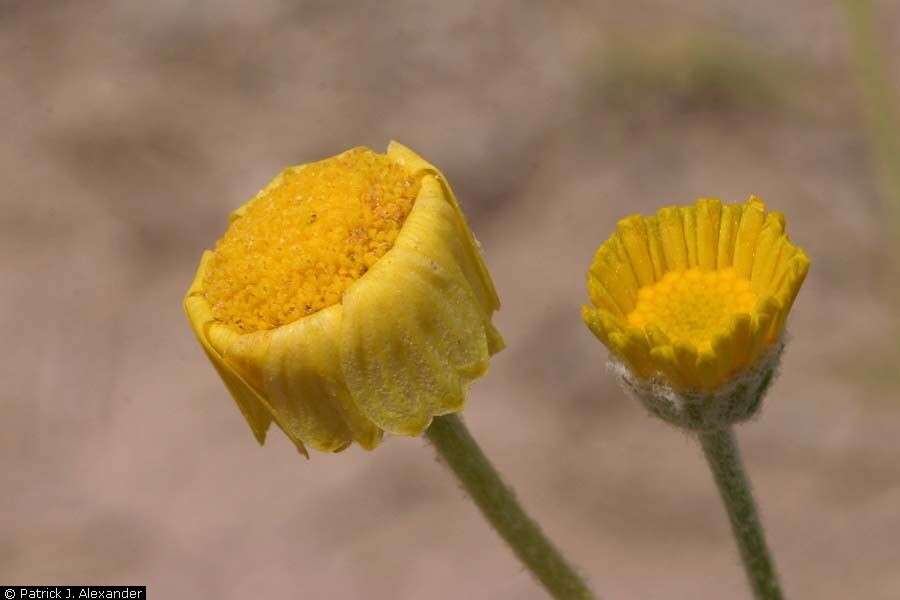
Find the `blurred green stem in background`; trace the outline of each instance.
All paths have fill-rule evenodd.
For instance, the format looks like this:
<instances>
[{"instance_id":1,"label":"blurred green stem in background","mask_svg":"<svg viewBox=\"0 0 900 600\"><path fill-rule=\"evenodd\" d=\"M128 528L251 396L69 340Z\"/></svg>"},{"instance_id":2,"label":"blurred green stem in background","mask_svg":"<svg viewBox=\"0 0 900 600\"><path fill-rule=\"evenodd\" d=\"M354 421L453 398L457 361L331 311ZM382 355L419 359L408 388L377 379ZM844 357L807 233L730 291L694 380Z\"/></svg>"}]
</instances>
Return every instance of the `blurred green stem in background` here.
<instances>
[{"instance_id":1,"label":"blurred green stem in background","mask_svg":"<svg viewBox=\"0 0 900 600\"><path fill-rule=\"evenodd\" d=\"M700 442L724 503L748 578L757 600L783 600L783 595L780 589L772 557L765 541L763 528L759 519L748 480L745 474L733 430L728 428L699 434Z\"/></svg>"},{"instance_id":2,"label":"blurred green stem in background","mask_svg":"<svg viewBox=\"0 0 900 600\"><path fill-rule=\"evenodd\" d=\"M893 228L892 234L895 240L900 240L900 125L898 121L896 95L889 78L889 74L877 41L874 10L871 0L840 0L848 22L852 56L862 89L865 114L873 157L889 219Z\"/></svg>"},{"instance_id":3,"label":"blurred green stem in background","mask_svg":"<svg viewBox=\"0 0 900 600\"><path fill-rule=\"evenodd\" d=\"M440 456L457 477L466 491L487 519L525 565L553 597L559 600L587 600L595 598L585 582L545 536L538 525L524 511L510 488L506 486L468 431L462 420L455 413L435 418L426 435Z\"/></svg>"}]
</instances>

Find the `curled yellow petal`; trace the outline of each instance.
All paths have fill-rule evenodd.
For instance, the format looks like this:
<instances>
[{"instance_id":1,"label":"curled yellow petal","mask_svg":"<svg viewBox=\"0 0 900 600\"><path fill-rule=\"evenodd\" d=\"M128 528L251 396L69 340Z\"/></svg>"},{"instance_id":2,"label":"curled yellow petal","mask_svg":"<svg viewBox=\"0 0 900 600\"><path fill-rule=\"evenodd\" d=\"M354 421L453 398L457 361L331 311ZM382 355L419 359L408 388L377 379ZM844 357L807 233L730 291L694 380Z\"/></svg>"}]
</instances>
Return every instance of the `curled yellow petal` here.
<instances>
[{"instance_id":1,"label":"curled yellow petal","mask_svg":"<svg viewBox=\"0 0 900 600\"><path fill-rule=\"evenodd\" d=\"M415 174L430 174L434 179L424 178L425 188L421 193L428 194L438 194L453 208L460 237L458 246L459 252L457 256L460 266L482 305L486 311L497 311L500 307L500 301L480 250L480 245L469 226L461 207L448 181L439 170L407 147L395 141L390 141L386 155L398 163L405 166Z\"/></svg>"},{"instance_id":2,"label":"curled yellow petal","mask_svg":"<svg viewBox=\"0 0 900 600\"><path fill-rule=\"evenodd\" d=\"M395 248L349 289L344 298L344 321L342 344L342 365L348 385L361 410L382 429L398 434L417 435L429 425L433 416L461 410L463 404L465 385L486 371L490 354L485 324L488 318L454 258L451 206L439 196L422 195L417 203Z\"/></svg>"},{"instance_id":3,"label":"curled yellow petal","mask_svg":"<svg viewBox=\"0 0 900 600\"><path fill-rule=\"evenodd\" d=\"M320 451L337 451L346 447L354 440L366 449L374 448L381 441L381 430L362 415L353 401L340 368L340 340L342 320L342 305L334 305L288 325L273 330L265 355L258 360L266 386L265 392L274 411L282 416L281 424L289 436L307 440L309 445ZM245 339L253 339L249 334Z\"/></svg>"},{"instance_id":4,"label":"curled yellow petal","mask_svg":"<svg viewBox=\"0 0 900 600\"><path fill-rule=\"evenodd\" d=\"M259 443L263 444L272 419L262 399L238 373L224 361L220 354L212 347L207 337L207 332L211 324L215 322L208 304L202 296L200 291L206 268L211 257L211 252L205 252L202 258L195 278L185 298L183 306L192 329L203 350L224 383Z\"/></svg>"}]
</instances>

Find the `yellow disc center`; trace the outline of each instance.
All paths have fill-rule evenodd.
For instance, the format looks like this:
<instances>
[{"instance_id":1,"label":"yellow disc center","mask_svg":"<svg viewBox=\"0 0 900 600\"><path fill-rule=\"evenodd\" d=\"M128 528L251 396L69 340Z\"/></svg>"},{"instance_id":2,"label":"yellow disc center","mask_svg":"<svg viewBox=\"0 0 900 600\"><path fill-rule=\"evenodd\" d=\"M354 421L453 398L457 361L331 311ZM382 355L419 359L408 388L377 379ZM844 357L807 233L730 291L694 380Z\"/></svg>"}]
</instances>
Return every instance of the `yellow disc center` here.
<instances>
[{"instance_id":1,"label":"yellow disc center","mask_svg":"<svg viewBox=\"0 0 900 600\"><path fill-rule=\"evenodd\" d=\"M242 217L234 221L217 244L204 281L204 292L217 319L244 332L264 330L284 325L339 302L344 291L391 248L418 194L420 181L388 157L359 147L329 159L284 172L280 182L250 204Z\"/></svg>"},{"instance_id":2,"label":"yellow disc center","mask_svg":"<svg viewBox=\"0 0 900 600\"><path fill-rule=\"evenodd\" d=\"M660 281L640 289L636 306L628 316L628 324L635 327L656 327L672 340L690 343L699 348L708 346L716 335L727 330L730 319L736 314L752 312L757 300L748 281L738 276L730 269L719 271L701 271L696 268L684 271L669 272Z\"/></svg>"}]
</instances>

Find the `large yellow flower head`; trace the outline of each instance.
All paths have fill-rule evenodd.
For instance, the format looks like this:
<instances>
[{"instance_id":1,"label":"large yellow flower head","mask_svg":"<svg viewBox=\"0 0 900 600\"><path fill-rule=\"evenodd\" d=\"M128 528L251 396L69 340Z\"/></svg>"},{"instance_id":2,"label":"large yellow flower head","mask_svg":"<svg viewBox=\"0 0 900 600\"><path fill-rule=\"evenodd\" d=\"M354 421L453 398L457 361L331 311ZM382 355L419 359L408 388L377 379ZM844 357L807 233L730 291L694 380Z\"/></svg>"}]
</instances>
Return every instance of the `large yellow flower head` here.
<instances>
[{"instance_id":1,"label":"large yellow flower head","mask_svg":"<svg viewBox=\"0 0 900 600\"><path fill-rule=\"evenodd\" d=\"M359 147L325 160L286 169L252 200L232 213L230 226L213 251L206 251L183 304L194 332L261 444L273 420L304 454L307 445L322 451L340 451L354 441L370 450L378 445L384 432L417 436L429 426L433 416L462 410L467 385L487 370L489 357L504 346L490 319L500 304L476 241L442 173L406 147L392 142L384 155Z\"/></svg>"},{"instance_id":2,"label":"large yellow flower head","mask_svg":"<svg viewBox=\"0 0 900 600\"><path fill-rule=\"evenodd\" d=\"M620 221L614 234L600 246L589 269L587 284L592 306L583 307L583 320L612 353L612 366L629 389L655 413L672 422L695 429L711 428L751 417L776 370L783 343L785 321L809 267L809 258L785 234L785 218L780 212L767 212L764 202L751 196L744 204L725 204L715 199L699 199L693 206L667 207L650 217L635 215Z\"/></svg>"}]
</instances>

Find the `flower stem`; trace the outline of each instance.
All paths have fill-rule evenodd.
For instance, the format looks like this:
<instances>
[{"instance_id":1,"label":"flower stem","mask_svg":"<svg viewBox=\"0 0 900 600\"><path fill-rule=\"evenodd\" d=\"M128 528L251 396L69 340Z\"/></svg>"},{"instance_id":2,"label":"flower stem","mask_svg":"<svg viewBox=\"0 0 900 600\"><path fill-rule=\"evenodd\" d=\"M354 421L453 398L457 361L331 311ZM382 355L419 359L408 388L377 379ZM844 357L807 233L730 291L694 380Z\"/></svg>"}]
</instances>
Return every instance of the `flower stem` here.
<instances>
[{"instance_id":1,"label":"flower stem","mask_svg":"<svg viewBox=\"0 0 900 600\"><path fill-rule=\"evenodd\" d=\"M774 563L765 541L763 528L759 519L748 480L745 474L734 434L731 427L715 431L700 433L699 437L706 458L712 472L730 520L733 533L736 539L748 578L757 600L782 600L783 598L775 570Z\"/></svg>"},{"instance_id":2,"label":"flower stem","mask_svg":"<svg viewBox=\"0 0 900 600\"><path fill-rule=\"evenodd\" d=\"M526 514L510 488L506 486L469 432L462 420L455 414L435 417L426 435L440 456L457 477L485 517L525 565L554 598L569 600L591 599L595 598L585 582L545 536L536 522Z\"/></svg>"}]
</instances>

